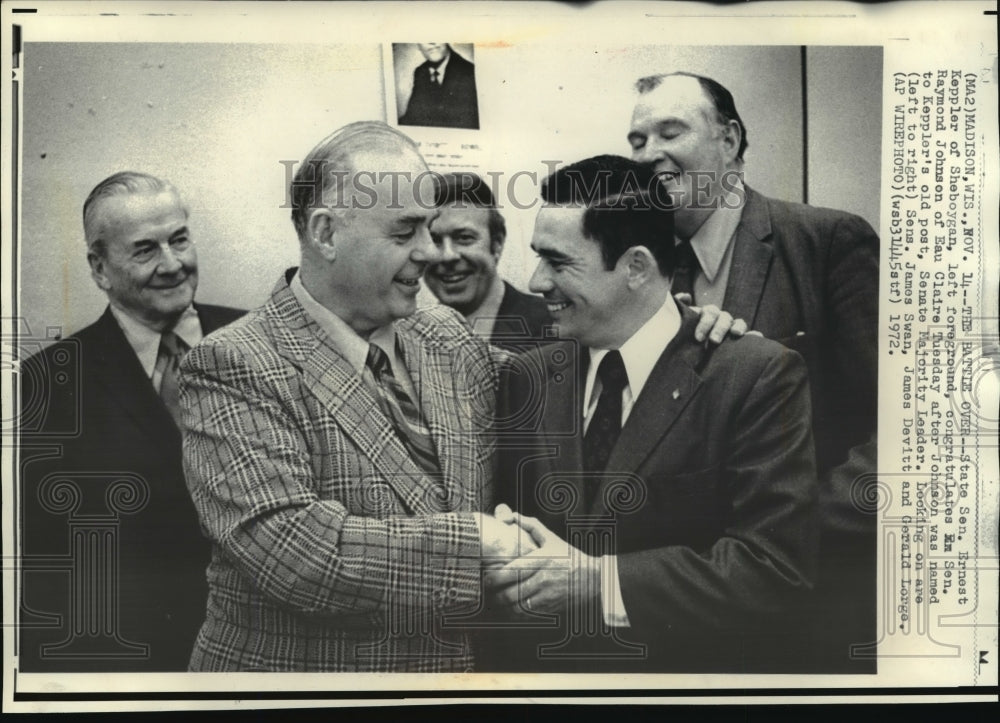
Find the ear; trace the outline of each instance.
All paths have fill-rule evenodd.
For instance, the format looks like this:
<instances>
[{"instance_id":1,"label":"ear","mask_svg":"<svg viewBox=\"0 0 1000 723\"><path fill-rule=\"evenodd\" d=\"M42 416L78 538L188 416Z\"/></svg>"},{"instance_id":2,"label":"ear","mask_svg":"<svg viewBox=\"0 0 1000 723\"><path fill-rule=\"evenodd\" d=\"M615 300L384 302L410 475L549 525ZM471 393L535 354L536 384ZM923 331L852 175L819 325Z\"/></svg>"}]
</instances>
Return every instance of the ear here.
<instances>
[{"instance_id":1,"label":"ear","mask_svg":"<svg viewBox=\"0 0 1000 723\"><path fill-rule=\"evenodd\" d=\"M329 209L321 208L312 210L306 225L307 243L328 262L336 259L336 232L341 223L341 218Z\"/></svg>"},{"instance_id":2,"label":"ear","mask_svg":"<svg viewBox=\"0 0 1000 723\"><path fill-rule=\"evenodd\" d=\"M88 248L87 254L87 258L90 268L92 277L99 288L106 291L111 287L111 283L107 276L106 270L107 264L106 257L92 248Z\"/></svg>"},{"instance_id":3,"label":"ear","mask_svg":"<svg viewBox=\"0 0 1000 723\"><path fill-rule=\"evenodd\" d=\"M727 164L732 164L736 162L742 138L742 135L739 124L736 120L731 120L721 128L721 137L724 156Z\"/></svg>"},{"instance_id":4,"label":"ear","mask_svg":"<svg viewBox=\"0 0 1000 723\"><path fill-rule=\"evenodd\" d=\"M634 246L627 249L619 261L619 268L624 267L627 283L630 289L635 290L647 283L654 274L659 274L657 262L649 249L644 246Z\"/></svg>"}]
</instances>

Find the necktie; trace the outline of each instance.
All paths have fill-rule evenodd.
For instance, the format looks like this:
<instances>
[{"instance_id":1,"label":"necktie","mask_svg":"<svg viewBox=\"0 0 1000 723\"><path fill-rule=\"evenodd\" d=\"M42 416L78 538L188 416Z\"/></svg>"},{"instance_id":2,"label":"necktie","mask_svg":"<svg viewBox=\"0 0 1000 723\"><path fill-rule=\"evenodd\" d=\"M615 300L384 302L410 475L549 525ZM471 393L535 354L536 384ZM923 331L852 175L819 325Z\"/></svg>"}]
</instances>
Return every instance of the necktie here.
<instances>
[{"instance_id":1,"label":"necktie","mask_svg":"<svg viewBox=\"0 0 1000 723\"><path fill-rule=\"evenodd\" d=\"M179 429L182 429L181 420L181 413L178 396L178 370L181 359L189 349L188 345L172 331L167 331L162 334L156 363L156 367L161 371L161 377L159 394Z\"/></svg>"},{"instance_id":2,"label":"necktie","mask_svg":"<svg viewBox=\"0 0 1000 723\"><path fill-rule=\"evenodd\" d=\"M691 295L692 303L695 303L693 285L695 277L700 269L700 265L691 245L690 241L683 241L675 247L675 268L671 285L671 294L686 293Z\"/></svg>"},{"instance_id":3,"label":"necktie","mask_svg":"<svg viewBox=\"0 0 1000 723\"><path fill-rule=\"evenodd\" d=\"M381 408L391 420L399 436L415 462L429 476L440 475L440 468L432 437L423 419L419 409L393 374L390 361L385 353L376 345L370 343L366 363L377 382L376 387Z\"/></svg>"},{"instance_id":4,"label":"necktie","mask_svg":"<svg viewBox=\"0 0 1000 723\"><path fill-rule=\"evenodd\" d=\"M605 470L611 452L621 432L622 404L622 393L628 382L626 370L620 354L616 349L607 353L601 361L597 371L602 387L596 408L585 435L584 462L585 470L591 472L601 472Z\"/></svg>"},{"instance_id":5,"label":"necktie","mask_svg":"<svg viewBox=\"0 0 1000 723\"><path fill-rule=\"evenodd\" d=\"M431 68L430 70L432 83L436 84L440 84L440 71L436 68Z\"/></svg>"}]
</instances>

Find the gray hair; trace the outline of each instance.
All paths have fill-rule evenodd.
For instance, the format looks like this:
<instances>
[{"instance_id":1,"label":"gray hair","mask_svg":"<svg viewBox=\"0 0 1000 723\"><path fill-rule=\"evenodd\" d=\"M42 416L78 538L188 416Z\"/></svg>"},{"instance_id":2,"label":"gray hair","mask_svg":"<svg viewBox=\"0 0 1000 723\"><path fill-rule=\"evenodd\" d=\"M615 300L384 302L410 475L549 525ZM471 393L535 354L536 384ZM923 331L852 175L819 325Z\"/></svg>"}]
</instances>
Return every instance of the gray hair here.
<instances>
[{"instance_id":1,"label":"gray hair","mask_svg":"<svg viewBox=\"0 0 1000 723\"><path fill-rule=\"evenodd\" d=\"M122 171L109 176L96 185L85 200L83 207L83 222L86 239L90 250L102 256L106 253L106 245L102 238L90 238L95 231L93 217L102 200L108 197L145 194L156 194L169 191L179 195L173 185L169 182L149 174L133 171ZM183 209L187 214L187 207Z\"/></svg>"}]
</instances>

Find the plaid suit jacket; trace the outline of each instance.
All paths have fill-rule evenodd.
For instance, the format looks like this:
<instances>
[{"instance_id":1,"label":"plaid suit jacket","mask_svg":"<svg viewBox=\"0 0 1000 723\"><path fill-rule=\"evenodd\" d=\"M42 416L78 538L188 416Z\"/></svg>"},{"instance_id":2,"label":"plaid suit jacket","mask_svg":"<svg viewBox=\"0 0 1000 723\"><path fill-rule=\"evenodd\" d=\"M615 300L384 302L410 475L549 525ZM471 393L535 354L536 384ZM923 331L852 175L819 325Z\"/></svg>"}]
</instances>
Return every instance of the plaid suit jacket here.
<instances>
[{"instance_id":1,"label":"plaid suit jacket","mask_svg":"<svg viewBox=\"0 0 1000 723\"><path fill-rule=\"evenodd\" d=\"M328 337L298 303L282 277L268 302L233 326L207 338L187 355L181 368L181 394L185 423L184 458L188 485L203 526L212 541L207 612L191 660L191 670L354 671L445 671L470 669L472 661L466 632L444 621L445 614L478 607L481 586L479 529L469 512L484 509L490 498L491 445L487 431L494 407L498 360L451 309L435 306L396 323L397 335L441 461L442 479L429 479L411 460L369 385L332 346Z\"/></svg>"}]
</instances>

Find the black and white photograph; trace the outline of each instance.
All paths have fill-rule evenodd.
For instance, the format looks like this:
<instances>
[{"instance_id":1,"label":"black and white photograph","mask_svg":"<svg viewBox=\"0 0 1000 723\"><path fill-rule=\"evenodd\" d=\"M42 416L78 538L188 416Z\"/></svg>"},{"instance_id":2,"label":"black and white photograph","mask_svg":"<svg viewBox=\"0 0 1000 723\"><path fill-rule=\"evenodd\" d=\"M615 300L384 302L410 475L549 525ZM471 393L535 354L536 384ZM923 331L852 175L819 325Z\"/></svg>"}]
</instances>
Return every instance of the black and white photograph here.
<instances>
[{"instance_id":1,"label":"black and white photograph","mask_svg":"<svg viewBox=\"0 0 1000 723\"><path fill-rule=\"evenodd\" d=\"M398 124L402 126L424 126L478 130L480 126L473 48L472 44L431 43L393 43L393 59L395 71Z\"/></svg>"},{"instance_id":2,"label":"black and white photograph","mask_svg":"<svg viewBox=\"0 0 1000 723\"><path fill-rule=\"evenodd\" d=\"M687 3L573 8L552 3L424 5L407 21L382 4L292 4L281 16L240 4L191 4L191 16L55 2L20 15L5 5L3 33L14 41L3 112L15 121L4 135L4 382L5 710L71 710L82 700L137 710L267 699L291 708L323 689L322 706L350 700L352 692L449 700L603 692L623 700L752 691L800 701L823 690L882 692L996 684L995 486L996 310L996 54L925 52L926 41L894 38L890 20L842 3L841 20L686 16ZM978 37L975 2L949 11L957 32ZM613 21L633 31L626 42L603 34ZM463 38L463 43L396 42L436 36ZM468 140L437 129L476 130Z\"/></svg>"}]
</instances>

